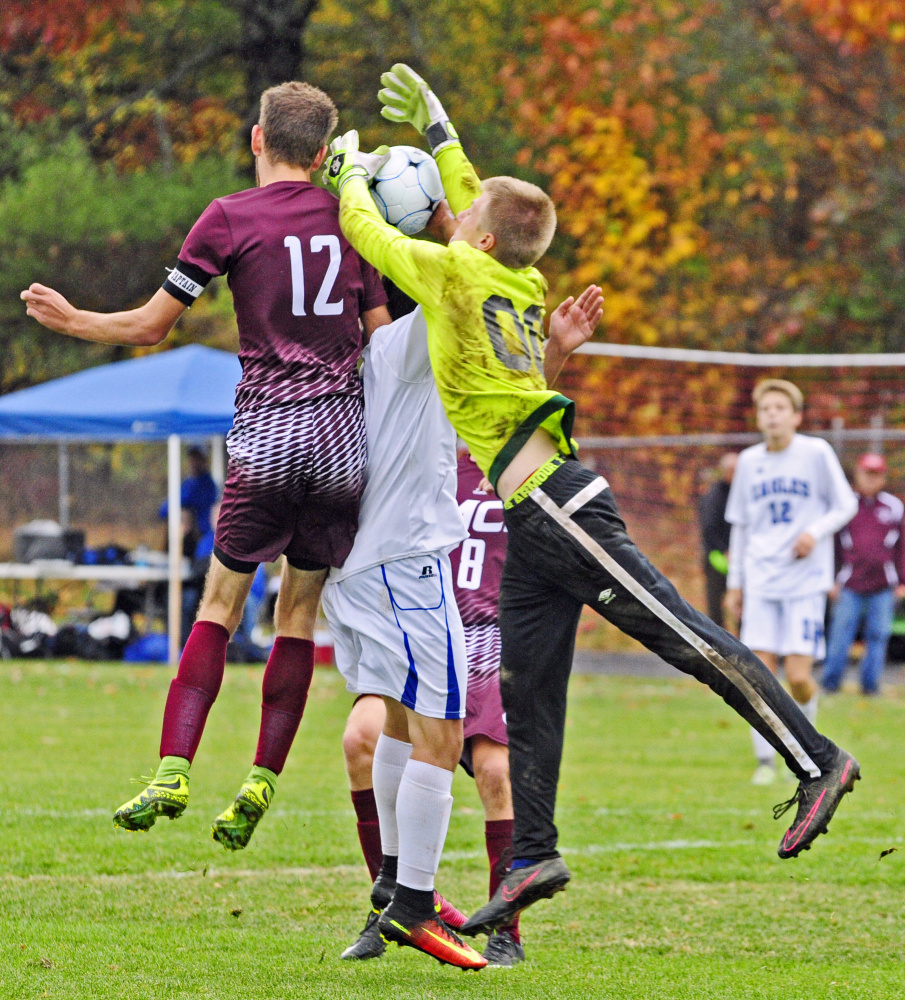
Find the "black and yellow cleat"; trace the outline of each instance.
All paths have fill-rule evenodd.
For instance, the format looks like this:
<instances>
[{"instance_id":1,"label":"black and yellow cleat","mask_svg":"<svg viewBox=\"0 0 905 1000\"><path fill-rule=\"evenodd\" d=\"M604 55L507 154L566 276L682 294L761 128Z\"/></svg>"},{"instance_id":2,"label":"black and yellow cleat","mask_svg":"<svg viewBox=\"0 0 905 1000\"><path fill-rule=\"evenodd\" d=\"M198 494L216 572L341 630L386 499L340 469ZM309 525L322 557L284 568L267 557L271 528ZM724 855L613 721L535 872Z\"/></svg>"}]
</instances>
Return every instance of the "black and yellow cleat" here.
<instances>
[{"instance_id":1,"label":"black and yellow cleat","mask_svg":"<svg viewBox=\"0 0 905 1000\"><path fill-rule=\"evenodd\" d=\"M212 822L211 837L228 850L240 850L246 847L258 824L271 804L273 793L270 783L263 779L245 780L232 804Z\"/></svg>"},{"instance_id":2,"label":"black and yellow cleat","mask_svg":"<svg viewBox=\"0 0 905 1000\"><path fill-rule=\"evenodd\" d=\"M148 831L154 824L160 815L172 820L181 816L188 804L189 790L187 779L182 774L154 780L141 792L131 800L120 807L113 816L113 822L115 826L131 831Z\"/></svg>"}]
</instances>

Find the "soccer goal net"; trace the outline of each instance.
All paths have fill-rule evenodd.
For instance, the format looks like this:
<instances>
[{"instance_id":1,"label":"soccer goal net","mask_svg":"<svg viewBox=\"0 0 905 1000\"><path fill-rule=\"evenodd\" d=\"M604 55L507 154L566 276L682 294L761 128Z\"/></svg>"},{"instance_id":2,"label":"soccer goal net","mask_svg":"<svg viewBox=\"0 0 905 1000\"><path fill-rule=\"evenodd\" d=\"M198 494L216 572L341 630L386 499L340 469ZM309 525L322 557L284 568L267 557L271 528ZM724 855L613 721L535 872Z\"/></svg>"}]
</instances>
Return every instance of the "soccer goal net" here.
<instances>
[{"instance_id":1,"label":"soccer goal net","mask_svg":"<svg viewBox=\"0 0 905 1000\"><path fill-rule=\"evenodd\" d=\"M632 535L650 558L677 584L684 595L702 608L703 587L697 511L698 499L714 481L720 457L727 451L738 451L758 441L751 392L763 378L784 378L797 384L806 398L802 432L827 438L848 473L864 450L884 454L889 465L889 490L900 493L905 486L905 355L761 355L610 344L591 342L566 366L558 386L578 403L576 431L583 461L608 478Z\"/></svg>"}]
</instances>

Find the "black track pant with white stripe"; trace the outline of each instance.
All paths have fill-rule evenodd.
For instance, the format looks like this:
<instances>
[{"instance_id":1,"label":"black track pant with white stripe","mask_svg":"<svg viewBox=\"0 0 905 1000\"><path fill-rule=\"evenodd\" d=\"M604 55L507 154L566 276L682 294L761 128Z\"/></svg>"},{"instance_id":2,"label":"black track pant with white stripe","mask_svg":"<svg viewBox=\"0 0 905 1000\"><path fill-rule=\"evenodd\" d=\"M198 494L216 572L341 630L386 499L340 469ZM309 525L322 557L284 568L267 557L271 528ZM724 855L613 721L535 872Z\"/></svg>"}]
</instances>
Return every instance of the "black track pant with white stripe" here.
<instances>
[{"instance_id":1,"label":"black track pant with white stripe","mask_svg":"<svg viewBox=\"0 0 905 1000\"><path fill-rule=\"evenodd\" d=\"M542 859L556 856L557 831L553 821L563 742L567 687L580 611L585 604L671 664L708 685L774 746L799 778L815 777L832 764L836 746L816 731L775 678L748 648L682 599L672 584L647 560L630 539L605 480L572 459L556 469L542 485L503 514L510 538L499 598L502 645L501 687L509 737L510 767L515 812L514 857Z\"/></svg>"}]
</instances>

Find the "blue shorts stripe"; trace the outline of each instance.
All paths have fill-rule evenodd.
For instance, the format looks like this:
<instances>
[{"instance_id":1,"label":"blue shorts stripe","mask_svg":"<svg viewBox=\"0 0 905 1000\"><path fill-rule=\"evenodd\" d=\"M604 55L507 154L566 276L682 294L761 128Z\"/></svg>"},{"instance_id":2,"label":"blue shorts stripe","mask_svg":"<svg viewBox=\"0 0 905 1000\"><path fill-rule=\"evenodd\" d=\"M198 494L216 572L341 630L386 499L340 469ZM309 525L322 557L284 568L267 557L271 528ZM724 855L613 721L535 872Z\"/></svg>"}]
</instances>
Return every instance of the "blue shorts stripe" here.
<instances>
[{"instance_id":1,"label":"blue shorts stripe","mask_svg":"<svg viewBox=\"0 0 905 1000\"><path fill-rule=\"evenodd\" d=\"M394 598L386 574L385 566L381 565L381 571L388 594L396 623L403 635L403 640L408 660L408 673L400 701L407 708L416 711L418 676L411 649L408 635L399 622Z\"/></svg>"},{"instance_id":2,"label":"blue shorts stripe","mask_svg":"<svg viewBox=\"0 0 905 1000\"><path fill-rule=\"evenodd\" d=\"M461 711L461 701L451 634L448 619L448 607L445 596L445 586L440 561L438 560L437 565L441 583L441 597L444 608L444 617L446 628L447 656L447 698L445 714L446 719L459 719Z\"/></svg>"}]
</instances>

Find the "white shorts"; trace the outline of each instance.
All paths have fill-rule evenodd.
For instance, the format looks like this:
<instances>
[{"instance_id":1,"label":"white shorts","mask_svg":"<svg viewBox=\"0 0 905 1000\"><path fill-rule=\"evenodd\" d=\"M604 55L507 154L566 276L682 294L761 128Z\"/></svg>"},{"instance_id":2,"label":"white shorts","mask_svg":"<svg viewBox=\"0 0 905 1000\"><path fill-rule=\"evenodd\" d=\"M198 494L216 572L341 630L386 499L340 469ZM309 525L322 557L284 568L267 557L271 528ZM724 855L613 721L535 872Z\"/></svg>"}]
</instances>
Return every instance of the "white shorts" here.
<instances>
[{"instance_id":1,"label":"white shorts","mask_svg":"<svg viewBox=\"0 0 905 1000\"><path fill-rule=\"evenodd\" d=\"M453 594L451 569L448 554L434 554L397 560L371 568L325 586L322 599L324 612L333 635L336 663L351 693L389 696L419 714L433 718L456 719L466 716L467 664L463 626Z\"/></svg>"},{"instance_id":2,"label":"white shorts","mask_svg":"<svg viewBox=\"0 0 905 1000\"><path fill-rule=\"evenodd\" d=\"M780 655L806 655L820 661L825 655L824 625L826 605L826 595L822 593L792 598L772 599L744 591L740 640L751 649Z\"/></svg>"}]
</instances>

